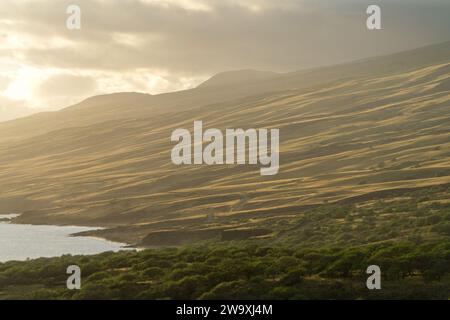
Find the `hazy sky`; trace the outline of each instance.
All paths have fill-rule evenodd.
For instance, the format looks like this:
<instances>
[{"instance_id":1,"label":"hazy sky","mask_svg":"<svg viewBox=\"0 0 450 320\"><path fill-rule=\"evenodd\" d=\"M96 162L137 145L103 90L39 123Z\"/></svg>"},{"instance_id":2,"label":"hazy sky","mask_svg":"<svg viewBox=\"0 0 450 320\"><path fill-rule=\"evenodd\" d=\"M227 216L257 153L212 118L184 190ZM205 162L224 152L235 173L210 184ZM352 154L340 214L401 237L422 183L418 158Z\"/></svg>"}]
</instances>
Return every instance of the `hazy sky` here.
<instances>
[{"instance_id":1,"label":"hazy sky","mask_svg":"<svg viewBox=\"0 0 450 320\"><path fill-rule=\"evenodd\" d=\"M156 93L190 88L217 72L246 68L279 71L289 71L363 58L450 40L450 0L442 0L213 0L0 0L0 112L6 107L24 105L35 108L54 108L63 107L95 94L123 91L134 91ZM366 27L366 9L369 4L379 4L382 9L382 31L368 31ZM82 15L82 30L72 31L66 28L66 7L71 4L80 5Z\"/></svg>"}]
</instances>

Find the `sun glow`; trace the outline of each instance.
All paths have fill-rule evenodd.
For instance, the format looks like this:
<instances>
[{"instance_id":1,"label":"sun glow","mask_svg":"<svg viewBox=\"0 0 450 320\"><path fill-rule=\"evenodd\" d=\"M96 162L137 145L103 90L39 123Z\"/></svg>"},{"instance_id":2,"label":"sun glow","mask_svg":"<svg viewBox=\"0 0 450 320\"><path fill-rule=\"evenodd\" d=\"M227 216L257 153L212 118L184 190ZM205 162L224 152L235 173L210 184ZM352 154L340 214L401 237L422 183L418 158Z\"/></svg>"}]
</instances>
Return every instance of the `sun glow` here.
<instances>
[{"instance_id":1,"label":"sun glow","mask_svg":"<svg viewBox=\"0 0 450 320\"><path fill-rule=\"evenodd\" d=\"M32 93L33 89L42 78L42 73L37 70L37 69L29 67L21 67L16 76L14 80L12 81L4 92L3 95L13 100L30 100Z\"/></svg>"}]
</instances>

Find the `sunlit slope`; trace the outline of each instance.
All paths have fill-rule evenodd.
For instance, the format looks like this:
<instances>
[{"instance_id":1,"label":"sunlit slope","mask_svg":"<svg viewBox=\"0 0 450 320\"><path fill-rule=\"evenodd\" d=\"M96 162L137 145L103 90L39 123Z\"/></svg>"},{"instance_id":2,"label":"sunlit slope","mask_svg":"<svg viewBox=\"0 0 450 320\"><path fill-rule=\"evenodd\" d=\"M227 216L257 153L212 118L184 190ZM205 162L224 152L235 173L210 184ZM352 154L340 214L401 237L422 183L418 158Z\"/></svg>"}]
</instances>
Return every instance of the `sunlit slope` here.
<instances>
[{"instance_id":1,"label":"sunlit slope","mask_svg":"<svg viewBox=\"0 0 450 320\"><path fill-rule=\"evenodd\" d=\"M258 81L246 97L244 88L214 86L210 93L208 86L190 91L159 96L130 95L134 102L130 105L107 96L102 103L88 101L92 106L82 104L48 116L41 115L8 123L0 132L16 132L3 139L0 145L0 210L10 212L25 212L21 218L22 222L93 225L119 227L112 237L136 243L152 231L209 230L247 226L254 221L284 215L296 215L309 206L383 190L411 188L450 183L450 54L445 62L443 58L427 59L416 68L400 66L397 72L391 67L384 73L378 67L371 73L363 62L357 62L365 73L352 76L355 65L347 65L349 72L343 77L345 66L338 66L340 74L309 85L305 73L296 80L305 84L281 89L284 78L264 79L275 85L267 89ZM280 128L281 166L278 176L260 176L260 166L176 166L171 163L170 152L174 144L170 142L170 134L177 128L193 129L194 120L203 120L205 128ZM381 62L372 60L367 63L379 66ZM35 131L28 129L31 123Z\"/></svg>"},{"instance_id":2,"label":"sunlit slope","mask_svg":"<svg viewBox=\"0 0 450 320\"><path fill-rule=\"evenodd\" d=\"M448 42L381 57L368 59L351 63L321 68L281 74L248 70L243 70L219 74L206 81L197 88L183 91L153 96L147 94L131 93L120 93L90 98L76 105L59 112L49 112L37 114L26 118L6 123L0 123L0 144L9 141L15 141L47 133L59 129L92 125L100 122L148 117L171 112L185 111L190 109L263 94L271 94L288 90L307 90L320 88L351 79L366 79L376 76L394 75L448 62L450 54L450 42Z\"/></svg>"}]
</instances>

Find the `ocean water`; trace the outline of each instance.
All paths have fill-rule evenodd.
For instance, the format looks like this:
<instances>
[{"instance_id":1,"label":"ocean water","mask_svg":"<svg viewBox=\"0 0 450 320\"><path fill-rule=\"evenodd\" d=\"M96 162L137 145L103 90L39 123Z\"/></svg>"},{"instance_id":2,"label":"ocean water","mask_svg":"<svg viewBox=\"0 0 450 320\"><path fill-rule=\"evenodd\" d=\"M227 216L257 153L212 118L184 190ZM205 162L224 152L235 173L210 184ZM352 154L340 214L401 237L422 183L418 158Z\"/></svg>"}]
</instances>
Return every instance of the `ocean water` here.
<instances>
[{"instance_id":1,"label":"ocean water","mask_svg":"<svg viewBox=\"0 0 450 320\"><path fill-rule=\"evenodd\" d=\"M67 254L78 255L89 255L96 254L108 251L115 251L125 250L126 244L112 242L101 239L90 237L71 237L70 235L75 233L92 230L97 228L68 226L51 226L29 225L16 224L8 222L7 220L18 216L16 215L0 215L0 262L15 260L21 261L43 257L56 257Z\"/></svg>"}]
</instances>

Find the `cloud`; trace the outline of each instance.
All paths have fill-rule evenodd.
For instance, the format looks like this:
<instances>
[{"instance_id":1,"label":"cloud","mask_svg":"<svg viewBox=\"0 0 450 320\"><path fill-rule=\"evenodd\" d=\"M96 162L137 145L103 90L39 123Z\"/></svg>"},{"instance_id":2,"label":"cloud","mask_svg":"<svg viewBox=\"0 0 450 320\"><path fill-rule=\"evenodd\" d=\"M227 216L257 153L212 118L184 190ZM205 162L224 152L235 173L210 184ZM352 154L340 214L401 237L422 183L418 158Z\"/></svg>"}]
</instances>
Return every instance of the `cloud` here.
<instances>
[{"instance_id":1,"label":"cloud","mask_svg":"<svg viewBox=\"0 0 450 320\"><path fill-rule=\"evenodd\" d=\"M33 110L30 109L26 107L24 102L22 101L15 101L7 98L0 95L0 122L6 121L25 116L29 115L33 113Z\"/></svg>"},{"instance_id":2,"label":"cloud","mask_svg":"<svg viewBox=\"0 0 450 320\"><path fill-rule=\"evenodd\" d=\"M41 70L41 83L34 83L25 100L33 100L35 104L49 104L50 96L67 97L68 102L90 93L101 93L105 90L159 92L194 86L206 77L225 70L249 68L279 71L288 71L331 64L413 48L450 39L450 2L443 0L378 0L382 8L383 31L370 32L365 28L366 8L372 2L367 0L285 0L281 1L263 0L78 0L82 15L82 30L72 31L65 27L67 0L1 0L0 11L9 13L0 19L0 70L13 69L8 71L8 77L17 83L21 70ZM67 74L80 76L80 82L75 81Z\"/></svg>"},{"instance_id":3,"label":"cloud","mask_svg":"<svg viewBox=\"0 0 450 320\"><path fill-rule=\"evenodd\" d=\"M0 76L0 91L5 90L8 86L11 81L12 80L8 77L2 76Z\"/></svg>"},{"instance_id":4,"label":"cloud","mask_svg":"<svg viewBox=\"0 0 450 320\"><path fill-rule=\"evenodd\" d=\"M54 95L57 96L76 96L92 94L96 89L96 83L94 79L87 77L73 75L57 74L59 75L52 76L43 82L39 87L39 95L44 96Z\"/></svg>"}]
</instances>

